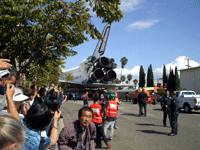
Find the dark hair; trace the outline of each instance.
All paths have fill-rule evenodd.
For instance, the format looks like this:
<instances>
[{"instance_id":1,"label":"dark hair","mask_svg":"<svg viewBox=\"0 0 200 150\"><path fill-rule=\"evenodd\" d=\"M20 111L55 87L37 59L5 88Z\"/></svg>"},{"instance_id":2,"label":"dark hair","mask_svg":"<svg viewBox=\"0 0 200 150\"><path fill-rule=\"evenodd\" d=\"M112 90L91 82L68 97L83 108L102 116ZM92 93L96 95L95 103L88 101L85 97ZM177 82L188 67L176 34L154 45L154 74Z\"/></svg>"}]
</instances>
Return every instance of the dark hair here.
<instances>
[{"instance_id":1,"label":"dark hair","mask_svg":"<svg viewBox=\"0 0 200 150\"><path fill-rule=\"evenodd\" d=\"M86 106L83 107L79 110L78 117L81 117L83 111L87 111L92 112L92 116L93 116L93 112L91 108Z\"/></svg>"},{"instance_id":2,"label":"dark hair","mask_svg":"<svg viewBox=\"0 0 200 150\"><path fill-rule=\"evenodd\" d=\"M97 102L99 99L99 97L97 96L94 97L94 102Z\"/></svg>"},{"instance_id":3,"label":"dark hair","mask_svg":"<svg viewBox=\"0 0 200 150\"><path fill-rule=\"evenodd\" d=\"M54 91L54 90L53 88L50 92L50 95L49 100L53 100L53 101L57 99L58 95L58 93Z\"/></svg>"},{"instance_id":4,"label":"dark hair","mask_svg":"<svg viewBox=\"0 0 200 150\"><path fill-rule=\"evenodd\" d=\"M34 90L30 88L25 88L24 91L24 95L25 95L29 97L33 95L34 95Z\"/></svg>"},{"instance_id":5,"label":"dark hair","mask_svg":"<svg viewBox=\"0 0 200 150\"><path fill-rule=\"evenodd\" d=\"M24 121L26 125L29 129L40 130L44 130L50 123L53 116L48 108L48 107L43 104L39 105L41 104L35 104L37 105L32 105L28 111L26 117L25 115Z\"/></svg>"},{"instance_id":6,"label":"dark hair","mask_svg":"<svg viewBox=\"0 0 200 150\"><path fill-rule=\"evenodd\" d=\"M45 96L46 89L45 88L41 88L38 93L39 93L40 96L43 97Z\"/></svg>"}]
</instances>

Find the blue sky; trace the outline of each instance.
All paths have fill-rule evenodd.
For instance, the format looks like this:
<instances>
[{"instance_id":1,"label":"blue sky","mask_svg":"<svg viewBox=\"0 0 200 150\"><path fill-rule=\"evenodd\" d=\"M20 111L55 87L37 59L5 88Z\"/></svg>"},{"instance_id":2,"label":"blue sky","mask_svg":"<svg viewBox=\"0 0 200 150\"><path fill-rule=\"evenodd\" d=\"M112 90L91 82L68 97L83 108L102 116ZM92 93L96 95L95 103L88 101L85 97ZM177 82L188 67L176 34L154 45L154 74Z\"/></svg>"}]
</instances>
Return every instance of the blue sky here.
<instances>
[{"instance_id":1,"label":"blue sky","mask_svg":"<svg viewBox=\"0 0 200 150\"><path fill-rule=\"evenodd\" d=\"M172 1L166 0L123 0L120 7L125 15L121 21L112 23L107 45L104 56L115 59L116 63L118 64L118 68L115 70L120 77L121 69L120 59L125 56L128 60L128 62L122 72L125 76L129 74L133 74L133 79L138 79L139 68L142 64L146 74L149 66L151 63L154 73L155 80L162 77L162 68L165 64L168 71L171 66L173 70L175 65L180 69L186 68L187 61L186 58L190 58L190 66L195 67L200 65L200 0L176 0ZM82 61L87 57L93 54L95 48L98 40L93 40L90 38L87 42L74 48L78 53L75 57L70 57L66 60L65 69L66 70L79 66ZM95 14L91 12L93 16L92 21L101 33L105 25L101 23L101 19L97 18Z\"/></svg>"}]
</instances>

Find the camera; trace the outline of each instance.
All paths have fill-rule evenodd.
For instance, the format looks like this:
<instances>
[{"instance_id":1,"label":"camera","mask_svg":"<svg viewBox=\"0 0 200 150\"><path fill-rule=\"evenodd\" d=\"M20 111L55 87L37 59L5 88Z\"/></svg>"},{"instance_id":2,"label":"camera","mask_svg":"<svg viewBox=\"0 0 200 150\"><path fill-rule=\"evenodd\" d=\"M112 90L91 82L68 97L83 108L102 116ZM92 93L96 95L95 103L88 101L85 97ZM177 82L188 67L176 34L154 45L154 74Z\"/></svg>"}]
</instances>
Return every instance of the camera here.
<instances>
[{"instance_id":1,"label":"camera","mask_svg":"<svg viewBox=\"0 0 200 150\"><path fill-rule=\"evenodd\" d=\"M6 94L6 86L2 85L0 85L0 94L2 95Z\"/></svg>"},{"instance_id":2,"label":"camera","mask_svg":"<svg viewBox=\"0 0 200 150\"><path fill-rule=\"evenodd\" d=\"M59 107L59 103L55 101L54 100L51 104L51 106L50 106L52 111L58 111Z\"/></svg>"}]
</instances>

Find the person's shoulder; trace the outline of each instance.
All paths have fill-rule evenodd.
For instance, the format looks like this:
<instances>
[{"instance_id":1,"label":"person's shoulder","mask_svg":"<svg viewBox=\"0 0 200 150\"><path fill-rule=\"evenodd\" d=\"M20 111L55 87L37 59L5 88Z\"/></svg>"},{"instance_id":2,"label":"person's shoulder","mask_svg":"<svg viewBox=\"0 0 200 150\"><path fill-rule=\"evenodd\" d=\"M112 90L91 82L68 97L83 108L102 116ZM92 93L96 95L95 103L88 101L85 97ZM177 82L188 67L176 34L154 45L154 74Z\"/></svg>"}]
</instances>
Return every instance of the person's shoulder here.
<instances>
[{"instance_id":1,"label":"person's shoulder","mask_svg":"<svg viewBox=\"0 0 200 150\"><path fill-rule=\"evenodd\" d=\"M94 122L91 122L90 124L92 128L95 128L96 126Z\"/></svg>"},{"instance_id":2,"label":"person's shoulder","mask_svg":"<svg viewBox=\"0 0 200 150\"><path fill-rule=\"evenodd\" d=\"M62 130L62 132L67 133L74 132L75 128L76 125L77 127L77 120L73 122L72 122L64 127Z\"/></svg>"}]
</instances>

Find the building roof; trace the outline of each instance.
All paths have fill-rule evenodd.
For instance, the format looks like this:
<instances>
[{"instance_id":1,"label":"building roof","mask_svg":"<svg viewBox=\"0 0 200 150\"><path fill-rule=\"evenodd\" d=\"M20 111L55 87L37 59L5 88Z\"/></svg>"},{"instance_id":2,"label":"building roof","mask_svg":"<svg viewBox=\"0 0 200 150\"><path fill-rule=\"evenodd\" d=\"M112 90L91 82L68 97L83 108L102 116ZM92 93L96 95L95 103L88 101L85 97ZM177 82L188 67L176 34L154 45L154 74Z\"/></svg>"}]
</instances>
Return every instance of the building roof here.
<instances>
[{"instance_id":1,"label":"building roof","mask_svg":"<svg viewBox=\"0 0 200 150\"><path fill-rule=\"evenodd\" d=\"M184 69L178 70L180 71L191 70L200 68L200 66L196 67L195 67Z\"/></svg>"}]
</instances>

